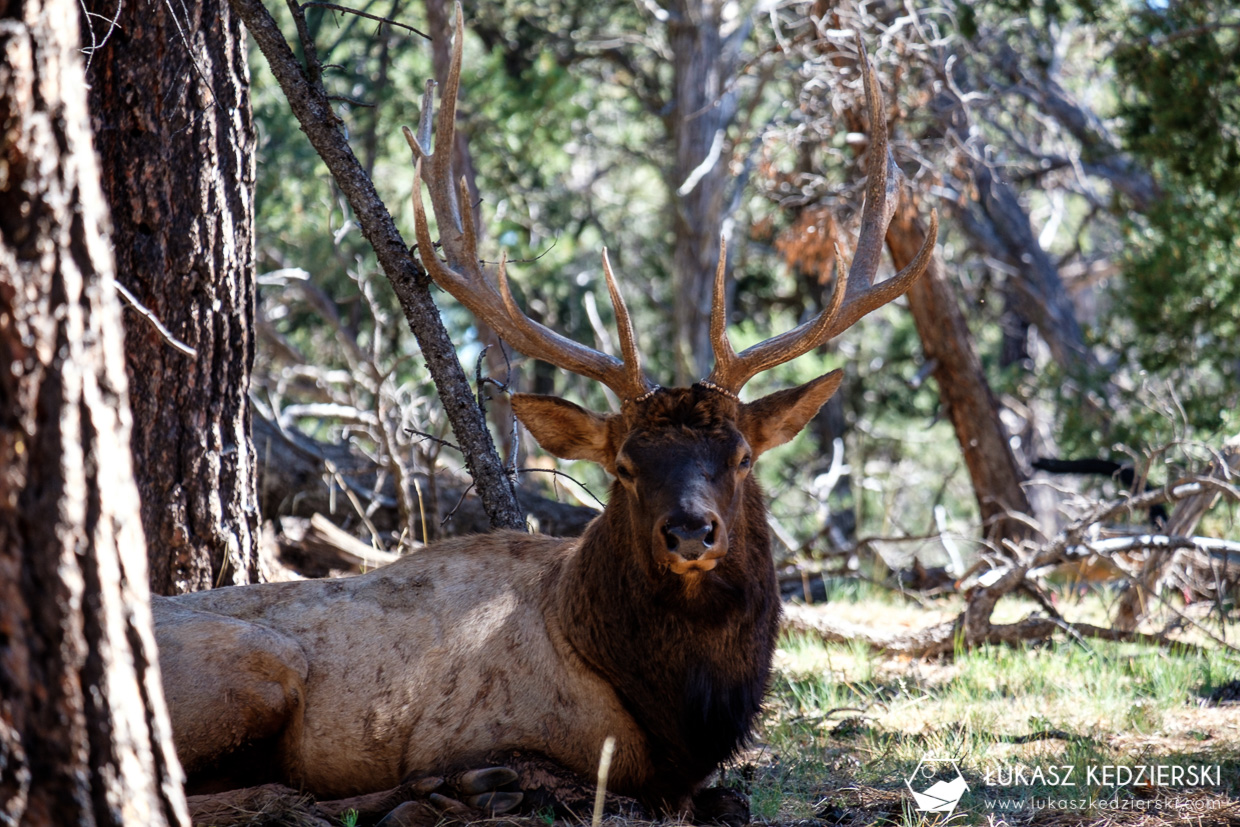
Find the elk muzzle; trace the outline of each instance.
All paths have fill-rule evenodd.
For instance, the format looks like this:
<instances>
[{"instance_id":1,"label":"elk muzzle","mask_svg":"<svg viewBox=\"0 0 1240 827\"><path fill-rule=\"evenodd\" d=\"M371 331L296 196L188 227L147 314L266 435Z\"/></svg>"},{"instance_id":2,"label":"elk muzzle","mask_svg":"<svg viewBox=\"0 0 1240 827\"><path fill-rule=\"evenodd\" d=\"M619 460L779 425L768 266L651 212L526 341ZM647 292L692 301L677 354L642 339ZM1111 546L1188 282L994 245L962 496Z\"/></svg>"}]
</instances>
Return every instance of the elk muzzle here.
<instances>
[{"instance_id":1,"label":"elk muzzle","mask_svg":"<svg viewBox=\"0 0 1240 827\"><path fill-rule=\"evenodd\" d=\"M659 563L677 574L683 575L693 572L704 573L713 570L721 558L726 555L728 545L726 531L718 515L710 509L699 514L677 512L656 522L653 540L656 557Z\"/></svg>"}]
</instances>

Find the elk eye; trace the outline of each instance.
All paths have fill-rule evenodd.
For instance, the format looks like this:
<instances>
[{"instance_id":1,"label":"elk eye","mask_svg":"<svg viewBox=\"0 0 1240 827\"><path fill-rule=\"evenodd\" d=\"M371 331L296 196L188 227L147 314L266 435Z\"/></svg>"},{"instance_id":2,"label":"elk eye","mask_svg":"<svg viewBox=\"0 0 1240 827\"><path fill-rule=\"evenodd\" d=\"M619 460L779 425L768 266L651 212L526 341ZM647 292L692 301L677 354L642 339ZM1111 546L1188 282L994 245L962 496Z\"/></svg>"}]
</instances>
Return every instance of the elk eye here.
<instances>
[{"instance_id":1,"label":"elk eye","mask_svg":"<svg viewBox=\"0 0 1240 827\"><path fill-rule=\"evenodd\" d=\"M631 467L628 463L617 463L616 468L616 476L621 480L625 482L632 482L634 479L634 473Z\"/></svg>"},{"instance_id":2,"label":"elk eye","mask_svg":"<svg viewBox=\"0 0 1240 827\"><path fill-rule=\"evenodd\" d=\"M752 458L750 454L745 454L741 459L738 464L738 468L742 470L747 470L751 465Z\"/></svg>"}]
</instances>

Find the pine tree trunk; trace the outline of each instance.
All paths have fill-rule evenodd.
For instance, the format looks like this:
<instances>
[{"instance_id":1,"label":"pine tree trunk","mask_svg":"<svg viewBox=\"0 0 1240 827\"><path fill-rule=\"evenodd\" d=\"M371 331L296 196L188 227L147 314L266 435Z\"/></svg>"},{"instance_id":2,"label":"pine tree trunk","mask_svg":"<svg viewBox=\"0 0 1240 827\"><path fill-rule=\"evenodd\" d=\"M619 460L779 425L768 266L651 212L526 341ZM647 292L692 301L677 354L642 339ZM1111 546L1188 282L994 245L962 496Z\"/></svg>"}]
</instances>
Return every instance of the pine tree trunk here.
<instances>
[{"instance_id":1,"label":"pine tree trunk","mask_svg":"<svg viewBox=\"0 0 1240 827\"><path fill-rule=\"evenodd\" d=\"M172 825L189 823L154 651L145 552L128 445L130 424L118 304L105 237L107 217L89 132L76 5L68 0L29 0L0 6L0 686L0 823L19 825Z\"/></svg>"},{"instance_id":2,"label":"pine tree trunk","mask_svg":"<svg viewBox=\"0 0 1240 827\"><path fill-rule=\"evenodd\" d=\"M89 31L83 43L106 41L91 53L88 74L92 122L100 157L104 192L112 212L118 280L179 340L197 351L192 357L176 349L137 309L125 312L125 345L134 417L133 447L153 590L164 595L258 581L256 463L247 396L254 357L254 137L248 91L249 78L243 30L227 3L209 0L174 6L162 3L121 2L85 0Z\"/></svg>"}]
</instances>

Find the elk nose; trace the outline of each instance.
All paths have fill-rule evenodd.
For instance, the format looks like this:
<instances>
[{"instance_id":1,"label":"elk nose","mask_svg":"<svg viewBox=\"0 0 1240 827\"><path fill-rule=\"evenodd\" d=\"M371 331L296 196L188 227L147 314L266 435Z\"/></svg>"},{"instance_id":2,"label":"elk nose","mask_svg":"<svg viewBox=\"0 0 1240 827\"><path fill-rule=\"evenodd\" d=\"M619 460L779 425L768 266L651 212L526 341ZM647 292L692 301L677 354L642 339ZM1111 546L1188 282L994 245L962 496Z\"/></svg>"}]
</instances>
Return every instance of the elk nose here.
<instances>
[{"instance_id":1,"label":"elk nose","mask_svg":"<svg viewBox=\"0 0 1240 827\"><path fill-rule=\"evenodd\" d=\"M714 521L695 521L691 523L668 523L661 527L667 551L680 555L684 560L694 560L709 551L715 543L716 531Z\"/></svg>"}]
</instances>

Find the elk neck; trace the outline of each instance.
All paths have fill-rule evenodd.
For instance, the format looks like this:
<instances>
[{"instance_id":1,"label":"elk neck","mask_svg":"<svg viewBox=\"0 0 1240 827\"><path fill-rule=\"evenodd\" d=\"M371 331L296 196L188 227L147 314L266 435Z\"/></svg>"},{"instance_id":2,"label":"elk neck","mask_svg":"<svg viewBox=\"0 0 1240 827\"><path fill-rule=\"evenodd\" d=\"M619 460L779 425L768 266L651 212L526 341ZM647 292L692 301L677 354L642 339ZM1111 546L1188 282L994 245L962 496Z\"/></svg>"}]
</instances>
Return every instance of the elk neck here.
<instances>
[{"instance_id":1,"label":"elk neck","mask_svg":"<svg viewBox=\"0 0 1240 827\"><path fill-rule=\"evenodd\" d=\"M729 521L729 552L714 570L694 579L652 570L646 563L653 553L649 532L634 531L630 511L633 497L619 484L613 485L608 509L588 527L559 585L558 612L566 638L577 654L614 687L625 707L646 734L654 771L638 793L653 806L671 808L741 746L761 705L768 681L778 624L779 604L763 495L756 481L746 478L738 512Z\"/></svg>"}]
</instances>

